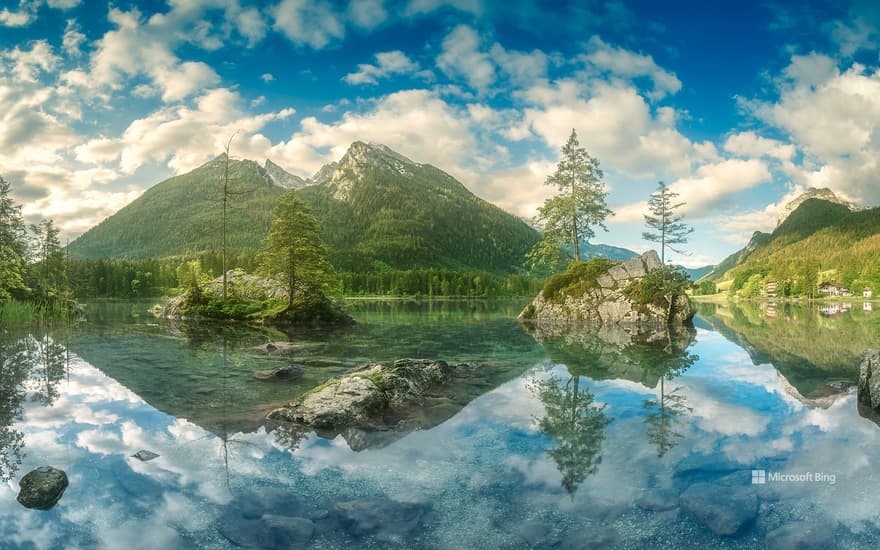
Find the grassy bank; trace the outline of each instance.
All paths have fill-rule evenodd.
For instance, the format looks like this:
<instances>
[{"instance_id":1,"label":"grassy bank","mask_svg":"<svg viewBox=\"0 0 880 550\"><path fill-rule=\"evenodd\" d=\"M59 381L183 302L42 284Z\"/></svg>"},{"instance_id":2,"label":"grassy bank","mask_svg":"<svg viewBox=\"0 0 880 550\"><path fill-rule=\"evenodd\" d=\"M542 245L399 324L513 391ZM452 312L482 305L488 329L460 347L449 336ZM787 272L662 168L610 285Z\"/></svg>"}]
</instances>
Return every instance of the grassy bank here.
<instances>
[{"instance_id":1,"label":"grassy bank","mask_svg":"<svg viewBox=\"0 0 880 550\"><path fill-rule=\"evenodd\" d=\"M36 326L70 321L74 318L75 314L68 305L57 302L48 303L11 300L0 304L0 326Z\"/></svg>"}]
</instances>

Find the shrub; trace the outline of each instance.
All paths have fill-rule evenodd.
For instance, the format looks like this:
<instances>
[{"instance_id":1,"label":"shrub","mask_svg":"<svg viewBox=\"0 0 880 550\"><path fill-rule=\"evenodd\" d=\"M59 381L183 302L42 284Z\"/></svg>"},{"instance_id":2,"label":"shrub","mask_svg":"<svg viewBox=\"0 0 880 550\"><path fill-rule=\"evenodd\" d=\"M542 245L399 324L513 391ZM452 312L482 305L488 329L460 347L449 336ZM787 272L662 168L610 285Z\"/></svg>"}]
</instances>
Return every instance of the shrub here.
<instances>
[{"instance_id":1,"label":"shrub","mask_svg":"<svg viewBox=\"0 0 880 550\"><path fill-rule=\"evenodd\" d=\"M597 285L598 278L607 273L610 268L617 263L605 258L595 258L586 262L574 263L563 273L554 276L548 280L543 289L543 295L545 300L553 302L561 302L566 295L580 295Z\"/></svg>"}]
</instances>

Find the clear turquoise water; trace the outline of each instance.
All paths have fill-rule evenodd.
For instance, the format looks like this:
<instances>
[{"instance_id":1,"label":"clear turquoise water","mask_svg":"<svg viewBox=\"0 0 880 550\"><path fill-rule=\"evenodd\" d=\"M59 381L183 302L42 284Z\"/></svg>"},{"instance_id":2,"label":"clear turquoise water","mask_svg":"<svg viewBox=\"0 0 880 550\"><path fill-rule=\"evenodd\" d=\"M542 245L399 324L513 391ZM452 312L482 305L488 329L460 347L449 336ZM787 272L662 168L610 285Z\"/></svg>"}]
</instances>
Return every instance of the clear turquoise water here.
<instances>
[{"instance_id":1,"label":"clear turquoise water","mask_svg":"<svg viewBox=\"0 0 880 550\"><path fill-rule=\"evenodd\" d=\"M805 308L703 307L692 332L652 338L609 331L526 330L514 320L521 303L412 303L354 304L357 327L339 331L302 331L286 336L271 331L171 326L146 314L146 304L93 305L87 325L46 331L0 330L0 548L181 548L290 547L265 537L265 515L308 518L316 529L307 544L316 548L582 548L764 548L768 533L789 524L816 527L812 540L830 536L836 548L873 548L880 542L880 479L875 466L880 453L880 426L859 414L856 396L846 385L856 380L858 356L865 347L880 345L880 313L857 308L839 313ZM484 363L485 374L465 387L449 388L411 418L397 418L385 430L296 439L262 420L267 409L365 361L423 356ZM735 534L721 537L679 503L679 495L700 482L710 486L710 502L726 502L732 490L753 491L759 506ZM28 511L15 500L23 474L47 463L66 471L71 483L60 502L49 512ZM255 348L269 339L294 343L293 358L307 366L305 381L272 383L253 380L253 371L289 362ZM752 486L753 469L780 474L813 473L813 481L774 481ZM353 523L345 511L354 505L374 510ZM129 456L143 448L161 457L144 463Z\"/></svg>"}]
</instances>

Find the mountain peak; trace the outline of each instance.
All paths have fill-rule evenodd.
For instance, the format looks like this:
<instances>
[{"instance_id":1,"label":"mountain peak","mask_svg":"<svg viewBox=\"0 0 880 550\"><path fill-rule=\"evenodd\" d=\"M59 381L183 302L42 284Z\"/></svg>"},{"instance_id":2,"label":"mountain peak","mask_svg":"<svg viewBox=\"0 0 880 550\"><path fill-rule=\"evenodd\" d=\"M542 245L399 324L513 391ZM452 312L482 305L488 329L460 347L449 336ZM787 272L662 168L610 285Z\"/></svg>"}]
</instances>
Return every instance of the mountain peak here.
<instances>
[{"instance_id":1,"label":"mountain peak","mask_svg":"<svg viewBox=\"0 0 880 550\"><path fill-rule=\"evenodd\" d=\"M334 197L340 200L346 200L353 186L362 180L367 172L378 169L396 173L411 179L423 165L415 162L395 151L385 145L360 141L354 141L343 157L336 163L328 164L311 178L311 183L325 185L332 190Z\"/></svg>"},{"instance_id":2,"label":"mountain peak","mask_svg":"<svg viewBox=\"0 0 880 550\"><path fill-rule=\"evenodd\" d=\"M274 162L267 158L264 165L265 171L274 185L286 189L298 189L307 186L309 183L305 180L295 175L288 172Z\"/></svg>"},{"instance_id":3,"label":"mountain peak","mask_svg":"<svg viewBox=\"0 0 880 550\"><path fill-rule=\"evenodd\" d=\"M818 199L845 206L851 211L854 210L854 206L846 200L841 199L834 194L834 192L827 188L809 188L809 189L787 204L784 208L782 213L777 221L777 227L781 225L801 204L810 199Z\"/></svg>"}]
</instances>

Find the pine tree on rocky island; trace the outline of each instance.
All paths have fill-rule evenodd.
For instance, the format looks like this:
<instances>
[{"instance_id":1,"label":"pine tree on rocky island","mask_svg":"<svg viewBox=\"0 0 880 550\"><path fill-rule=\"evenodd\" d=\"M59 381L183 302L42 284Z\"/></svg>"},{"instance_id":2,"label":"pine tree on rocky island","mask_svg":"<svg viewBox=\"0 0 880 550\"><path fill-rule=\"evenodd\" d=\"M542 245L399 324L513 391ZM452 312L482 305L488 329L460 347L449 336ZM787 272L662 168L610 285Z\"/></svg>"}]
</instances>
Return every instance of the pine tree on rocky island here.
<instances>
[{"instance_id":1,"label":"pine tree on rocky island","mask_svg":"<svg viewBox=\"0 0 880 550\"><path fill-rule=\"evenodd\" d=\"M660 243L661 262L665 265L665 253L667 249L680 254L685 252L675 246L687 243L689 234L694 230L682 221L684 216L675 212L687 203L682 202L676 203L676 199L679 195L671 190L664 182L660 181L657 190L652 194L648 204L650 214L644 215L645 223L649 230L643 233L643 238L651 242Z\"/></svg>"},{"instance_id":2,"label":"pine tree on rocky island","mask_svg":"<svg viewBox=\"0 0 880 550\"><path fill-rule=\"evenodd\" d=\"M580 261L580 244L588 241L595 236L595 226L605 228L604 221L611 213L606 204L606 190L598 159L591 156L579 144L574 128L562 151L562 155L555 172L548 177L545 184L558 188L558 194L548 200L539 208L536 222L542 229L542 240L528 253L533 266L559 264L560 250L572 249L575 263Z\"/></svg>"},{"instance_id":3,"label":"pine tree on rocky island","mask_svg":"<svg viewBox=\"0 0 880 550\"><path fill-rule=\"evenodd\" d=\"M288 309L293 306L294 298L298 291L313 293L320 292L331 279L331 269L328 260L328 249L321 241L319 224L306 203L298 198L294 192L290 191L283 195L274 211L275 217L260 254L260 271L265 275L276 278L283 283L288 293Z\"/></svg>"}]
</instances>

